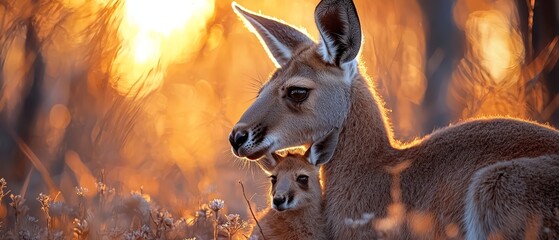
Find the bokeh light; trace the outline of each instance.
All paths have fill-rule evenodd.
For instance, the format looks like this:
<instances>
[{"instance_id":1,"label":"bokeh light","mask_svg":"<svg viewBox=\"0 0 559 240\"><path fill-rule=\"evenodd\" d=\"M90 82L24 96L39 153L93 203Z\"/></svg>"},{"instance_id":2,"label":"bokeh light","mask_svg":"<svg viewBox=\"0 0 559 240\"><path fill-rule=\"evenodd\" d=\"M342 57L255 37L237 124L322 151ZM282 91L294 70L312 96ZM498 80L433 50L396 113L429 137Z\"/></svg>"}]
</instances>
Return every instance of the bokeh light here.
<instances>
[{"instance_id":1,"label":"bokeh light","mask_svg":"<svg viewBox=\"0 0 559 240\"><path fill-rule=\"evenodd\" d=\"M225 199L228 213L239 213L246 219L250 218L238 181L246 184L249 200L258 210L267 207L267 180L258 167L236 159L231 153L227 138L231 128L256 97L258 90L275 68L257 39L231 10L231 0L60 0L0 0L0 177L6 178L13 193L25 193L31 209L40 209L34 198L40 193L51 193L68 204L108 202L116 195L123 196L123 203L157 206L185 219L185 224L194 228L200 215L199 207L213 198ZM555 67L559 53L550 43L536 52L524 26L538 23L522 17L519 1L459 0L404 0L382 1L355 0L364 36L360 58L363 65L362 71L370 76L384 100L396 138L403 142L411 141L437 128L466 118L500 115L513 116L558 124L554 114L559 104L550 104L550 99L559 99L546 82L546 77ZM275 17L307 31L314 39L319 39L313 16L316 0L238 0L239 4L251 10ZM395 191L389 217L379 222L381 228L389 229L403 221L405 208ZM431 230L424 223L434 219L429 213L414 212L411 226L420 236ZM5 216L12 216L5 197L0 205L0 220ZM450 224L445 232L450 238L458 234L457 226ZM76 196L76 186L90 189L82 196ZM101 215L111 220L111 214L100 211ZM135 224L118 218L121 224ZM534 16L533 8L525 16ZM106 199L98 196L106 191ZM103 221L99 226L108 227Z\"/></svg>"}]
</instances>

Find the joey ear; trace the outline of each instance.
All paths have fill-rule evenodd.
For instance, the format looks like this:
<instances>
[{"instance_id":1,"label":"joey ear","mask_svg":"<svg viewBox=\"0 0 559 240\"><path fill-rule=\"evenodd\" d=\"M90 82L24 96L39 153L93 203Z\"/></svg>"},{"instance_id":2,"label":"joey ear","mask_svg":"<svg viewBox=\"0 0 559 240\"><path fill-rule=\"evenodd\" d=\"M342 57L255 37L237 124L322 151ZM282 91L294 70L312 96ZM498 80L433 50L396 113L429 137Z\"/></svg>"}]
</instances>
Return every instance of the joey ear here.
<instances>
[{"instance_id":1,"label":"joey ear","mask_svg":"<svg viewBox=\"0 0 559 240\"><path fill-rule=\"evenodd\" d=\"M234 2L232 4L234 11L253 27L254 31L267 51L271 59L273 60L277 67L284 67L292 57L294 52L300 47L314 43L306 34L293 27L265 16L247 10Z\"/></svg>"},{"instance_id":2,"label":"joey ear","mask_svg":"<svg viewBox=\"0 0 559 240\"><path fill-rule=\"evenodd\" d=\"M270 153L272 154L269 154L257 161L257 163L261 169L268 173L272 172L273 170L281 160L281 157L275 153Z\"/></svg>"},{"instance_id":3,"label":"joey ear","mask_svg":"<svg viewBox=\"0 0 559 240\"><path fill-rule=\"evenodd\" d=\"M327 163L332 157L335 151L338 142L339 132L339 128L334 128L325 135L319 139L314 142L311 146L305 153L305 155L309 162L314 165L317 166Z\"/></svg>"},{"instance_id":4,"label":"joey ear","mask_svg":"<svg viewBox=\"0 0 559 240\"><path fill-rule=\"evenodd\" d=\"M357 12L354 4L352 0L321 0L315 10L315 21L319 30L321 38L319 52L325 61L340 66L344 63L350 62L356 58L361 46L361 28Z\"/></svg>"}]
</instances>

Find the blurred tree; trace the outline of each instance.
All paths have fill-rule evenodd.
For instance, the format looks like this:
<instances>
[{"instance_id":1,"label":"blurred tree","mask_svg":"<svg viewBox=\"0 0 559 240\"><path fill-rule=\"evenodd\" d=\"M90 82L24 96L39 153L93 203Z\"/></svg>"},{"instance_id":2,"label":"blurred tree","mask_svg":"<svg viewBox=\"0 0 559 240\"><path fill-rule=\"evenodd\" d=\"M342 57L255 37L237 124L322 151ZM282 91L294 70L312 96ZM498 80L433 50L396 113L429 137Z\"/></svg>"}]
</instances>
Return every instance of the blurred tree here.
<instances>
[{"instance_id":1,"label":"blurred tree","mask_svg":"<svg viewBox=\"0 0 559 240\"><path fill-rule=\"evenodd\" d=\"M133 189L143 185L147 191L165 198L160 203L170 202L181 205L187 200L196 205L199 195L219 193L226 197L239 196L238 190L227 185L242 174L229 169L237 166L228 150L227 133L233 123L248 106L256 92L247 93L246 78L253 77L258 83L254 83L258 89L273 67L253 35L247 31L231 10L230 1L220 0L205 20L193 19L204 26L186 38L201 44L186 44L182 39L172 44L164 44L167 50L183 45L188 47L187 57L170 65L162 86L144 98L125 97L115 92L115 60L125 46L121 35L124 0L0 0L0 131L0 177L7 177L14 192L18 192L31 168L28 152L35 152L59 188L68 190L82 184L80 177L87 176L94 180L102 168L106 170L108 180L124 189ZM516 3L520 26L508 14L504 22L520 30L526 54L524 61L526 89L526 98L512 98L528 105L526 116L559 126L559 69L555 63L559 54L557 0L450 0L384 1L356 0L365 36L363 55L371 76L377 78L384 98L391 109L392 119L398 139L407 140L430 133L435 129L457 121L467 104L454 108L449 102L449 91L456 69L469 52L464 26L467 18L471 13L484 7L490 8L502 3ZM248 7L285 20L298 26L306 26L313 35L317 35L311 12L317 1L274 1L246 1ZM483 77L466 76L457 82L468 84L455 95L475 101L475 90L490 88L479 83ZM59 105L67 116L64 127L54 128L50 115L55 105ZM37 180L34 192L44 189L43 181L34 170L30 183ZM83 168L73 168L66 164L69 152L72 160ZM513 101L505 110L522 112ZM479 59L472 59L466 67L483 65ZM72 192L64 191L61 196L71 201ZM236 205L229 208L244 211L245 205ZM29 147L26 155L21 151L21 143ZM472 8L456 8L461 1ZM145 18L155 23L155 17L148 14ZM487 71L469 71L477 74L488 75ZM218 191L213 186L227 186Z\"/></svg>"},{"instance_id":2,"label":"blurred tree","mask_svg":"<svg viewBox=\"0 0 559 240\"><path fill-rule=\"evenodd\" d=\"M434 129L446 126L451 122L455 121L447 104L447 97L448 87L454 70L458 62L463 56L464 33L458 29L455 23L453 15L453 10L456 0L427 0L425 1L418 1L423 10L427 24L426 31L426 40L427 46L426 57L427 61L425 74L427 78L427 88L424 100L422 104L425 116L425 125L423 128L423 135L430 133Z\"/></svg>"},{"instance_id":3,"label":"blurred tree","mask_svg":"<svg viewBox=\"0 0 559 240\"><path fill-rule=\"evenodd\" d=\"M558 10L559 4L557 0L516 0L517 8L520 21L520 29L522 33L526 52L526 62L530 63L535 61L539 58L545 58L540 60L542 66L537 66L540 71L534 74L532 79L527 79L529 86L537 87L539 83L543 85L544 92L543 107L540 111L535 111L535 117L542 121L547 121L555 126L559 126L559 67L556 63L559 54L556 39L559 35L559 27Z\"/></svg>"},{"instance_id":4,"label":"blurred tree","mask_svg":"<svg viewBox=\"0 0 559 240\"><path fill-rule=\"evenodd\" d=\"M23 153L19 150L15 140L20 139L27 144L31 141L33 136L32 132L34 128L41 101L41 91L44 79L45 69L44 60L41 51L41 41L38 35L38 23L40 22L35 13L46 4L42 4L37 0L33 0L25 4L28 11L22 11L18 17L12 20L4 33L7 37L3 39L2 48L10 47L17 35L17 31L24 29L24 41L23 58L21 69L25 70L22 81L23 90L18 98L21 99L21 103L14 108L15 119L8 119L7 107L2 108L2 124L3 129L0 133L4 143L0 148L0 154L7 157L2 160L5 167L0 174L10 179L23 180L29 169L30 164ZM5 13L9 11L17 11L16 4L19 5L20 3L4 1L3 3ZM7 55L5 50L0 58L2 58L0 69L3 69L3 63L5 63ZM1 77L0 80L3 86L5 79Z\"/></svg>"}]
</instances>

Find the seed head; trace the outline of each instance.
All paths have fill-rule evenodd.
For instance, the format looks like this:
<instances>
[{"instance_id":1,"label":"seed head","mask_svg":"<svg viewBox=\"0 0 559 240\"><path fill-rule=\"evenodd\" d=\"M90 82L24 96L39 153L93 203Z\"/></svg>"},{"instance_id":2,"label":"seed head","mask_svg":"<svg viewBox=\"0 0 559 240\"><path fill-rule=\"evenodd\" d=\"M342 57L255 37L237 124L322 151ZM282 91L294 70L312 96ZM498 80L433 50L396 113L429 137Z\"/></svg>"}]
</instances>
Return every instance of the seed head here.
<instances>
[{"instance_id":1,"label":"seed head","mask_svg":"<svg viewBox=\"0 0 559 240\"><path fill-rule=\"evenodd\" d=\"M214 199L210 201L209 204L210 209L211 209L215 212L217 212L222 209L223 209L224 205L224 201L220 199Z\"/></svg>"},{"instance_id":2,"label":"seed head","mask_svg":"<svg viewBox=\"0 0 559 240\"><path fill-rule=\"evenodd\" d=\"M75 190L78 197L83 198L88 192L89 191L88 188L84 187L75 187Z\"/></svg>"}]
</instances>

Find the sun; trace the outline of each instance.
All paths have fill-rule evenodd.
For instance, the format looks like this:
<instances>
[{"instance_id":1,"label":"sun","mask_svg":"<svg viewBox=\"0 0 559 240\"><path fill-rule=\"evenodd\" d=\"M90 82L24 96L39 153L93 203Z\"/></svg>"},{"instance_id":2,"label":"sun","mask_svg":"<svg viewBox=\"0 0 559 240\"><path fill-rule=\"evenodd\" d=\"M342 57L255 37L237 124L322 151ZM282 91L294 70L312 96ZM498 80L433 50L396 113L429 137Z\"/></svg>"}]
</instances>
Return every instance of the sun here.
<instances>
[{"instance_id":1,"label":"sun","mask_svg":"<svg viewBox=\"0 0 559 240\"><path fill-rule=\"evenodd\" d=\"M118 28L119 36L121 40L121 47L114 61L113 77L111 83L114 89L120 94L126 96L143 97L157 89L162 85L166 75L166 69L172 63L183 60L188 58L188 49L197 47L200 43L200 35L206 31L206 24L214 15L215 2L211 0L127 0L122 2L122 7L119 11L123 20Z\"/></svg>"}]
</instances>

